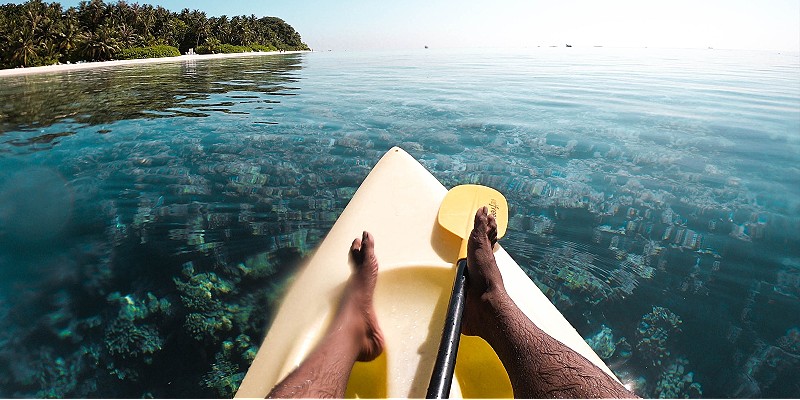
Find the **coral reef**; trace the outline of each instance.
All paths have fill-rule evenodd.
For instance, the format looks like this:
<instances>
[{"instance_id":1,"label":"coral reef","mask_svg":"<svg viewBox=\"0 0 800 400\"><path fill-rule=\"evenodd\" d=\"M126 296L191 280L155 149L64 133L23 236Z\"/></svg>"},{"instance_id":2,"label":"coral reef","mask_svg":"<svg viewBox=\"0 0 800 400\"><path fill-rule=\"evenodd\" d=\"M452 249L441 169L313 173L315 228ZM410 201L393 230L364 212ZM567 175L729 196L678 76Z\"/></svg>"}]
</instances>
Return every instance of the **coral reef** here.
<instances>
[{"instance_id":1,"label":"coral reef","mask_svg":"<svg viewBox=\"0 0 800 400\"><path fill-rule=\"evenodd\" d=\"M157 326L150 321L161 315L167 316L171 314L171 304L165 299L158 299L154 294L147 292L145 300L137 300L135 296L131 295L122 296L119 292L114 292L108 296L107 300L111 303L115 303L119 305L117 316L108 326L105 331L105 340L107 349L111 355L119 355L123 358L145 356L145 362L150 362L150 356L161 350L164 340Z\"/></svg>"},{"instance_id":2,"label":"coral reef","mask_svg":"<svg viewBox=\"0 0 800 400\"><path fill-rule=\"evenodd\" d=\"M255 279L262 278L272 275L276 272L276 266L271 258L269 252L262 252L249 257L243 262L238 264L237 266L245 277L251 277Z\"/></svg>"},{"instance_id":3,"label":"coral reef","mask_svg":"<svg viewBox=\"0 0 800 400\"><path fill-rule=\"evenodd\" d=\"M238 365L244 364L249 365L254 360L258 350L257 346L253 344L251 338L247 335L241 334L233 340L227 340L222 343L221 349L215 356L215 360L210 371L205 374L203 378L203 384L216 392L218 396L225 398L232 397L243 379L245 374Z\"/></svg>"},{"instance_id":4,"label":"coral reef","mask_svg":"<svg viewBox=\"0 0 800 400\"><path fill-rule=\"evenodd\" d=\"M614 353L616 349L616 342L615 344L612 331L609 327L602 325L601 329L597 334L585 340L599 356L605 360L611 357Z\"/></svg>"},{"instance_id":5,"label":"coral reef","mask_svg":"<svg viewBox=\"0 0 800 400\"><path fill-rule=\"evenodd\" d=\"M183 280L177 277L173 280L180 294L181 301L188 312L184 320L184 327L197 340L209 339L218 340L220 333L230 331L233 327L231 313L235 311L234 307L223 303L222 296L229 294L234 294L234 283L220 277L213 272L196 274L190 262L183 266Z\"/></svg>"},{"instance_id":6,"label":"coral reef","mask_svg":"<svg viewBox=\"0 0 800 400\"><path fill-rule=\"evenodd\" d=\"M612 362L616 365L620 365L626 362L632 356L631 347L626 338L622 337L615 341L613 332L611 328L605 325L601 325L601 330L594 335L585 340L602 359L607 362Z\"/></svg>"},{"instance_id":7,"label":"coral reef","mask_svg":"<svg viewBox=\"0 0 800 400\"><path fill-rule=\"evenodd\" d=\"M203 376L202 383L207 387L214 390L217 395L221 398L232 398L244 377L245 372L239 372L239 368L233 363L223 356L218 355L212 365L212 369Z\"/></svg>"},{"instance_id":8,"label":"coral reef","mask_svg":"<svg viewBox=\"0 0 800 400\"><path fill-rule=\"evenodd\" d=\"M155 325L149 324L137 324L132 320L122 319L118 319L109 326L106 331L106 343L109 353L113 355L119 355L123 357L137 357L141 355L151 355L162 349L164 342L158 329Z\"/></svg>"},{"instance_id":9,"label":"coral reef","mask_svg":"<svg viewBox=\"0 0 800 400\"><path fill-rule=\"evenodd\" d=\"M41 388L34 397L47 398L85 397L97 391L98 383L95 378L83 376L90 365L98 364L100 357L99 349L91 347L84 347L81 351L75 352L66 358L53 356L49 350L43 349L38 358L40 365L36 370L36 380Z\"/></svg>"},{"instance_id":10,"label":"coral reef","mask_svg":"<svg viewBox=\"0 0 800 400\"><path fill-rule=\"evenodd\" d=\"M679 357L668 364L663 368L653 391L653 397L660 398L698 398L702 397L702 388L700 383L693 381L694 373L687 371L688 361L684 357Z\"/></svg>"},{"instance_id":11,"label":"coral reef","mask_svg":"<svg viewBox=\"0 0 800 400\"><path fill-rule=\"evenodd\" d=\"M115 304L119 307L116 317L110 321L105 329L105 349L110 357L106 361L106 367L111 375L120 380L138 380L140 376L138 369L134 366L137 361L149 365L153 363L154 356L162 350L165 344L164 336L158 324L173 313L172 306L166 298L159 299L153 294L149 292L140 300L134 295L130 294L123 296L118 292L114 292L108 295L107 300L111 305Z\"/></svg>"},{"instance_id":12,"label":"coral reef","mask_svg":"<svg viewBox=\"0 0 800 400\"><path fill-rule=\"evenodd\" d=\"M657 367L662 365L663 361L667 359L671 353L669 349L668 342L672 333L680 332L679 326L682 322L678 316L666 308L657 306L654 306L651 312L643 316L638 325L636 333L636 349L640 357L648 361L652 366Z\"/></svg>"}]
</instances>

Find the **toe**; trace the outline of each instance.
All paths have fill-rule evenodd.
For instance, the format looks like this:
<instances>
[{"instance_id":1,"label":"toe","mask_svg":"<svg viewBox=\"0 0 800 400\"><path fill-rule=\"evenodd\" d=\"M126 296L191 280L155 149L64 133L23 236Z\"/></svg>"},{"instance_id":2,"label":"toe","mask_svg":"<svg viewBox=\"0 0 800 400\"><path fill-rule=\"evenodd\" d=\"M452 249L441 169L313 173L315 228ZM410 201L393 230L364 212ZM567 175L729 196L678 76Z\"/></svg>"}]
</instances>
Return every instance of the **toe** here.
<instances>
[{"instance_id":1,"label":"toe","mask_svg":"<svg viewBox=\"0 0 800 400\"><path fill-rule=\"evenodd\" d=\"M364 231L362 235L361 246L361 252L362 262L369 270L373 269L377 269L377 259L375 255L374 248L374 237L368 232Z\"/></svg>"},{"instance_id":2,"label":"toe","mask_svg":"<svg viewBox=\"0 0 800 400\"><path fill-rule=\"evenodd\" d=\"M353 260L357 264L361 264L363 261L363 256L362 251L363 243L361 238L355 238L352 243L350 250L350 254Z\"/></svg>"},{"instance_id":3,"label":"toe","mask_svg":"<svg viewBox=\"0 0 800 400\"><path fill-rule=\"evenodd\" d=\"M490 220L492 219L488 215L488 211L486 207L482 207L477 211L475 216L474 227L470 235L470 240L475 242L478 244L488 237Z\"/></svg>"},{"instance_id":4,"label":"toe","mask_svg":"<svg viewBox=\"0 0 800 400\"><path fill-rule=\"evenodd\" d=\"M362 250L365 254L365 257L371 256L374 251L374 240L372 235L369 232L365 231L362 234L361 245Z\"/></svg>"},{"instance_id":5,"label":"toe","mask_svg":"<svg viewBox=\"0 0 800 400\"><path fill-rule=\"evenodd\" d=\"M488 210L486 206L484 206L477 210L476 214L475 215L474 227L477 228L482 228L487 225L488 217Z\"/></svg>"}]
</instances>

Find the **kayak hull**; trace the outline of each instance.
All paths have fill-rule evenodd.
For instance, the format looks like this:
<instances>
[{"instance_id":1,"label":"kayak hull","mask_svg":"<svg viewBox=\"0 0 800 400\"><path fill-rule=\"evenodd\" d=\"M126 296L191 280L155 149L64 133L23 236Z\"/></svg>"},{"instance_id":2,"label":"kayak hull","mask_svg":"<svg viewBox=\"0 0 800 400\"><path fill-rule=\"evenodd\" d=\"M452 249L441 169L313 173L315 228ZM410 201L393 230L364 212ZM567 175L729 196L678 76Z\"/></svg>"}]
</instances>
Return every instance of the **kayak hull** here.
<instances>
[{"instance_id":1,"label":"kayak hull","mask_svg":"<svg viewBox=\"0 0 800 400\"><path fill-rule=\"evenodd\" d=\"M347 389L347 397L424 397L435 361L455 270L454 266L461 242L460 238L437 225L438 208L448 190L420 164L400 148L395 147L387 152L366 178L326 237L290 286L255 359L236 394L237 398L263 398L272 388L301 363L319 341L332 318L351 270L348 247L365 229L374 235L379 271L374 299L377 319L384 333L385 351L379 358L367 363L356 362ZM501 246L497 246L496 257L507 291L524 313L544 331L581 354L613 377L610 370ZM450 397L513 397L509 379L498 357L483 339L462 335Z\"/></svg>"}]
</instances>

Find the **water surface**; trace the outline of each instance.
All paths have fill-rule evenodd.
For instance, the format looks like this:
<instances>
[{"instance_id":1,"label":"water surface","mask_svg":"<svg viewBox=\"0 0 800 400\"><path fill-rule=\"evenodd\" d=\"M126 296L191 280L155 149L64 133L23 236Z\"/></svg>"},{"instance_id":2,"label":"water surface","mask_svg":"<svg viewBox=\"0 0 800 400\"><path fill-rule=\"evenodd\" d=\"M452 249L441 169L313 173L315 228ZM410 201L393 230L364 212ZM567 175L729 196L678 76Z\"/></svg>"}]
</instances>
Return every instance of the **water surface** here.
<instances>
[{"instance_id":1,"label":"water surface","mask_svg":"<svg viewBox=\"0 0 800 400\"><path fill-rule=\"evenodd\" d=\"M797 54L708 50L544 48L521 51L317 53L132 66L54 74L2 78L0 96L0 395L8 397L211 397L232 395L263 338L281 293L299 263L325 235L371 167L390 146L399 145L421 161L446 186L477 182L502 190L512 207L509 233L501 243L622 380L646 397L800 397L800 338L800 60Z\"/></svg>"}]
</instances>

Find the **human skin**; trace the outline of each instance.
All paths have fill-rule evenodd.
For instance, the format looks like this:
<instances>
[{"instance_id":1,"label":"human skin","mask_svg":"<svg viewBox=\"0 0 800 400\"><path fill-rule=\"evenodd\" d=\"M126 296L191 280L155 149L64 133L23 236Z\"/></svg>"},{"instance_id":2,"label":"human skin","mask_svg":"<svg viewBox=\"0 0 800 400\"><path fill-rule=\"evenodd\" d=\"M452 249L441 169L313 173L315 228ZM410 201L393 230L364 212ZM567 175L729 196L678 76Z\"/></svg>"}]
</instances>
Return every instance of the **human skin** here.
<instances>
[{"instance_id":1,"label":"human skin","mask_svg":"<svg viewBox=\"0 0 800 400\"><path fill-rule=\"evenodd\" d=\"M584 357L541 330L521 311L507 293L492 250L497 236L497 223L484 206L476 214L474 227L469 239L467 257L468 273L466 302L462 328L463 334L479 336L488 342L496 352L507 371L511 381L515 398L632 398L637 397Z\"/></svg>"},{"instance_id":2,"label":"human skin","mask_svg":"<svg viewBox=\"0 0 800 400\"><path fill-rule=\"evenodd\" d=\"M330 327L319 344L306 359L268 394L266 398L344 398L346 386L355 361L371 361L382 353L384 345L383 335L377 323L373 305L373 296L377 279L378 263L374 253L374 238L367 232L363 232L362 238L356 238L351 245L350 254L353 265L353 271L346 285L341 302Z\"/></svg>"},{"instance_id":3,"label":"human skin","mask_svg":"<svg viewBox=\"0 0 800 400\"><path fill-rule=\"evenodd\" d=\"M498 355L510 378L516 398L629 398L637 397L585 358L538 328L516 305L507 293L492 250L497 236L497 223L484 206L476 213L475 224L468 241L468 274L466 304L462 328L463 334L479 336L488 342ZM382 353L384 340L374 312L373 296L377 279L378 263L374 253L374 238L365 231L361 237L353 241L350 252L354 266L333 322L320 343L303 362L268 394L267 398L343 398L354 361L370 361Z\"/></svg>"}]
</instances>

